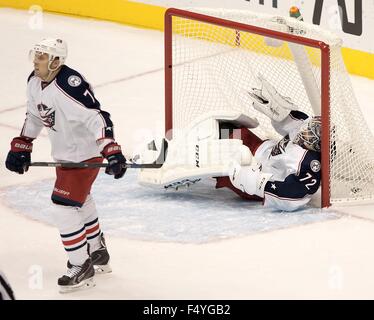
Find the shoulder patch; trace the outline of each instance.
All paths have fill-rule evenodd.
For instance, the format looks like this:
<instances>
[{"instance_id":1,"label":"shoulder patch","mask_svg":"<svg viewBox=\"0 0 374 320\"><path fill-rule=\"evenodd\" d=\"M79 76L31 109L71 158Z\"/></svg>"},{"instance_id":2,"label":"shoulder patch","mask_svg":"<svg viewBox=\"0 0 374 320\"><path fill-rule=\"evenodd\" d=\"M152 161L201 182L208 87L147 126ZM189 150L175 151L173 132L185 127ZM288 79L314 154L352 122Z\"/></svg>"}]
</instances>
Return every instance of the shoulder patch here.
<instances>
[{"instance_id":1,"label":"shoulder patch","mask_svg":"<svg viewBox=\"0 0 374 320\"><path fill-rule=\"evenodd\" d=\"M60 71L57 75L56 80L56 85L64 92L74 100L79 102L79 103L87 108L95 109L100 110L100 105L99 101L95 98L94 94L89 84L81 74L65 65L63 65Z\"/></svg>"},{"instance_id":2,"label":"shoulder patch","mask_svg":"<svg viewBox=\"0 0 374 320\"><path fill-rule=\"evenodd\" d=\"M321 166L321 156L319 152L311 151L307 151L301 165L300 173L306 172L310 172L310 173L315 175L316 176L320 176Z\"/></svg>"},{"instance_id":3,"label":"shoulder patch","mask_svg":"<svg viewBox=\"0 0 374 320\"><path fill-rule=\"evenodd\" d=\"M73 87L78 87L82 82L82 80L79 76L75 75L71 75L70 77L69 75L68 81L69 85Z\"/></svg>"},{"instance_id":4,"label":"shoulder patch","mask_svg":"<svg viewBox=\"0 0 374 320\"><path fill-rule=\"evenodd\" d=\"M320 171L321 169L321 165L320 161L316 160L312 160L310 164L310 167L312 171L316 173Z\"/></svg>"}]
</instances>

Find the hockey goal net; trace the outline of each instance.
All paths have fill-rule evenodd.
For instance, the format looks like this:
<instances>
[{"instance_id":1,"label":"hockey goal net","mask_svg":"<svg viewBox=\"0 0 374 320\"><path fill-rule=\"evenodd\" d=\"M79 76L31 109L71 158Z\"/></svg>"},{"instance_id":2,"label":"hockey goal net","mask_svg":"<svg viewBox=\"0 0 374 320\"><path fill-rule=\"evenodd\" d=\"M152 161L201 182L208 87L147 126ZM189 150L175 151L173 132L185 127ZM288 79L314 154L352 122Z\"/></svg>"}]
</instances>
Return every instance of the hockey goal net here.
<instances>
[{"instance_id":1,"label":"hockey goal net","mask_svg":"<svg viewBox=\"0 0 374 320\"><path fill-rule=\"evenodd\" d=\"M283 95L289 97L298 105L300 110L310 115L322 115L322 150L321 154L322 170L322 206L326 207L335 202L341 201L374 199L374 140L357 103L341 54L341 40L331 33L293 18L277 17L236 10L195 9L188 11L176 9L168 9L165 15L165 122L168 136L176 137L180 131L195 119L205 113L217 110L234 110L258 119L261 125L252 131L263 139L270 138L279 139L268 118L251 107L251 102L247 92L248 88L259 87L257 76L261 74Z\"/></svg>"}]
</instances>

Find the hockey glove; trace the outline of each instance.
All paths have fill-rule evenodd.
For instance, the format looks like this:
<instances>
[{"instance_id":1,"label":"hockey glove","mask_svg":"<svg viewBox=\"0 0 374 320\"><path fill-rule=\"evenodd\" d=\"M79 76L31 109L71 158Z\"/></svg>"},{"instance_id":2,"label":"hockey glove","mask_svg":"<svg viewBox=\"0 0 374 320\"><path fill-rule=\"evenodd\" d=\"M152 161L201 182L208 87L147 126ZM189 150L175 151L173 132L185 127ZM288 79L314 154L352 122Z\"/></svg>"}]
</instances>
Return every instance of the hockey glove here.
<instances>
[{"instance_id":1,"label":"hockey glove","mask_svg":"<svg viewBox=\"0 0 374 320\"><path fill-rule=\"evenodd\" d=\"M108 163L108 167L106 168L105 173L109 175L114 175L114 178L117 179L122 178L127 170L125 166L126 162L126 159L122 153L120 145L114 142L112 142L105 146L102 152L100 153L104 156L103 157L107 159Z\"/></svg>"},{"instance_id":2,"label":"hockey glove","mask_svg":"<svg viewBox=\"0 0 374 320\"><path fill-rule=\"evenodd\" d=\"M261 172L261 165L241 166L237 164L233 164L230 170L229 175L230 180L234 187L242 191L251 195L256 195L260 197L264 198L264 194L265 186L268 181L273 175Z\"/></svg>"},{"instance_id":3,"label":"hockey glove","mask_svg":"<svg viewBox=\"0 0 374 320\"><path fill-rule=\"evenodd\" d=\"M259 75L258 78L262 85L261 89L254 88L248 92L249 96L253 101L253 107L257 110L268 116L272 120L279 122L285 119L289 114L293 110L297 110L298 108L290 99L279 94L275 88L261 75Z\"/></svg>"},{"instance_id":4,"label":"hockey glove","mask_svg":"<svg viewBox=\"0 0 374 320\"><path fill-rule=\"evenodd\" d=\"M27 172L31 161L32 143L33 138L21 137L17 137L12 140L11 145L11 149L7 155L6 164L6 168L11 171L16 172L20 174Z\"/></svg>"}]
</instances>

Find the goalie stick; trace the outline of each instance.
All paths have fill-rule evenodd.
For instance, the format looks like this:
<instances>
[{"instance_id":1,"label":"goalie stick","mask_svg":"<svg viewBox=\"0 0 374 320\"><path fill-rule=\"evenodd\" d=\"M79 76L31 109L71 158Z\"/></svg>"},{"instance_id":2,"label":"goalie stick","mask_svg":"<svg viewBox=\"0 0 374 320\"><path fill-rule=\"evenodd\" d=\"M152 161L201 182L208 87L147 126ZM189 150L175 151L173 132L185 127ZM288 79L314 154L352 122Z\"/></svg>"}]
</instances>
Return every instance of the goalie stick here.
<instances>
[{"instance_id":1,"label":"goalie stick","mask_svg":"<svg viewBox=\"0 0 374 320\"><path fill-rule=\"evenodd\" d=\"M83 162L79 163L57 162L31 162L29 166L40 167L52 167L73 168L99 168L104 167L102 168L108 167L108 163L87 163ZM152 169L152 168L156 169L162 167L162 164L153 163L147 164L128 163L124 165L126 168L141 169L147 168Z\"/></svg>"}]
</instances>

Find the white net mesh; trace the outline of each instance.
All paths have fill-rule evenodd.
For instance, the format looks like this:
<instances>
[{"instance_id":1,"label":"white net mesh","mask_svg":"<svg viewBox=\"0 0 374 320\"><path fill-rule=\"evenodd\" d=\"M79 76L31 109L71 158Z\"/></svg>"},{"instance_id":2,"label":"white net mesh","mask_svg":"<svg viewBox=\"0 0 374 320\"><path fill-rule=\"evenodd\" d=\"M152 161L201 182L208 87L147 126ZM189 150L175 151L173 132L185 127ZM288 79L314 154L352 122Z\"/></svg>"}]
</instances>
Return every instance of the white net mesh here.
<instances>
[{"instance_id":1,"label":"white net mesh","mask_svg":"<svg viewBox=\"0 0 374 320\"><path fill-rule=\"evenodd\" d=\"M187 18L173 17L172 30L172 55L173 67L172 71L173 97L172 106L173 136L199 116L210 111L227 110L235 110L258 119L261 125L252 131L262 138L280 138L273 128L268 118L251 107L251 101L247 93L247 89L261 86L256 77L261 73L282 95L290 97L298 105L300 110L310 115L320 114L321 100L321 50L293 44L258 35ZM355 97L341 54L341 40L332 34L315 26L304 23L292 18L282 18L256 14L247 11L203 9L189 9L191 11L281 32L299 34L306 38L322 41L330 46L330 103L331 115L330 124L331 154L330 180L331 202L343 200L374 199L374 164L373 137L365 122Z\"/></svg>"}]
</instances>

